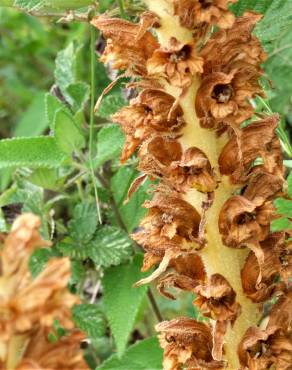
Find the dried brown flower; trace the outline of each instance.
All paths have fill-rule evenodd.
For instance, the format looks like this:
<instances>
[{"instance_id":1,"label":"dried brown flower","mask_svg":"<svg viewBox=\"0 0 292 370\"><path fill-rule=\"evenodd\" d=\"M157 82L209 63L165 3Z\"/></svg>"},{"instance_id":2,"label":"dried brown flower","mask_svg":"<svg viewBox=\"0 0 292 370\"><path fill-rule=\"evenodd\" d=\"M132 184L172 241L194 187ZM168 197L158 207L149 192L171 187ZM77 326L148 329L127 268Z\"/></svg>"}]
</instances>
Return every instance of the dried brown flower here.
<instances>
[{"instance_id":1,"label":"dried brown flower","mask_svg":"<svg viewBox=\"0 0 292 370\"><path fill-rule=\"evenodd\" d=\"M236 0L173 0L174 4L174 14L179 16L180 24L185 27L192 29L202 26L203 22L212 25L216 25L222 28L227 28L231 27L235 19L234 15L228 10L228 3L236 2Z\"/></svg>"},{"instance_id":2,"label":"dried brown flower","mask_svg":"<svg viewBox=\"0 0 292 370\"><path fill-rule=\"evenodd\" d=\"M161 346L164 350L164 355L163 366L164 370L177 370L183 365L188 369L219 369L223 367L223 362L215 361L212 356L212 336L210 327L193 319L184 317L179 318L174 320L161 322L156 326L156 330L161 333L159 337Z\"/></svg>"},{"instance_id":3,"label":"dried brown flower","mask_svg":"<svg viewBox=\"0 0 292 370\"><path fill-rule=\"evenodd\" d=\"M292 361L292 336L291 327L292 297L291 292L280 298L271 311L269 321L266 329L262 329L255 327L249 328L245 334L239 346L239 356L242 366L251 370L264 370L269 369L272 365L277 370L290 370Z\"/></svg>"},{"instance_id":4,"label":"dried brown flower","mask_svg":"<svg viewBox=\"0 0 292 370\"><path fill-rule=\"evenodd\" d=\"M143 76L147 74L146 67L146 62L152 55L155 49L157 49L159 45L152 34L147 30L151 25L152 21L155 22L155 19L149 20L149 15L147 12L145 17L141 17L140 24L136 24L117 18L112 18L105 16L99 16L92 19L91 24L98 28L107 40L107 45L102 57L101 61L105 63L111 63L113 69L126 69L130 75L139 75Z\"/></svg>"},{"instance_id":5,"label":"dried brown flower","mask_svg":"<svg viewBox=\"0 0 292 370\"><path fill-rule=\"evenodd\" d=\"M59 370L87 370L88 366L83 358L82 352L80 350L80 343L84 338L83 334L77 331L63 337L54 343L49 342L48 337L48 332L41 330L33 334L23 354L23 357L21 361L14 370Z\"/></svg>"},{"instance_id":6,"label":"dried brown flower","mask_svg":"<svg viewBox=\"0 0 292 370\"><path fill-rule=\"evenodd\" d=\"M284 242L282 233L276 233L271 235L264 241L260 243L264 256L264 263L261 268L254 253L250 252L241 273L243 290L247 296L255 302L261 302L270 298L275 291L275 290L280 288L282 284L277 281L277 277L279 276L281 269L280 253Z\"/></svg>"},{"instance_id":7,"label":"dried brown flower","mask_svg":"<svg viewBox=\"0 0 292 370\"><path fill-rule=\"evenodd\" d=\"M158 178L178 191L185 191L190 188L194 188L202 192L212 192L217 186L210 163L202 151L194 147L192 147L183 152L180 143L174 139L164 136L155 136L144 144L139 152L140 161L139 168L141 171Z\"/></svg>"},{"instance_id":8,"label":"dried brown flower","mask_svg":"<svg viewBox=\"0 0 292 370\"><path fill-rule=\"evenodd\" d=\"M194 44L183 44L179 42L175 38L171 38L168 47L155 50L152 57L147 62L147 69L150 76L155 76L158 78L164 78L174 86L185 88L189 86L192 82L193 77L195 74L203 72L203 59L197 55Z\"/></svg>"},{"instance_id":9,"label":"dried brown flower","mask_svg":"<svg viewBox=\"0 0 292 370\"><path fill-rule=\"evenodd\" d=\"M141 143L143 141L150 137L151 134L159 132L163 133L177 132L184 124L182 109L178 106L174 107L175 99L168 94L160 90L150 89L144 89L137 98L131 100L131 106L123 108L112 117L113 122L116 122L120 124L126 136L126 140L121 159L122 163L127 160Z\"/></svg>"},{"instance_id":10,"label":"dried brown flower","mask_svg":"<svg viewBox=\"0 0 292 370\"><path fill-rule=\"evenodd\" d=\"M241 183L246 181L251 173L251 169L259 168L276 175L281 178L283 173L283 167L280 143L275 132L279 118L277 114L264 119L253 122L242 130L239 138L234 133L223 149L218 160L221 174L228 175L232 183ZM264 162L257 165L253 162L259 158Z\"/></svg>"},{"instance_id":11,"label":"dried brown flower","mask_svg":"<svg viewBox=\"0 0 292 370\"><path fill-rule=\"evenodd\" d=\"M13 368L21 361L22 355L30 342L34 340L35 333L41 331L49 331L53 326L54 321L58 320L62 327L70 330L74 327L71 318L71 307L80 301L66 289L70 276L70 264L68 258L56 259L51 259L43 271L33 280L28 267L28 261L32 253L36 248L51 245L42 239L39 233L40 219L32 214L24 214L15 221L9 234L6 238L0 256L1 265L0 286L0 338L1 342L0 369ZM78 352L76 356L82 359L82 354ZM68 369L78 369L69 366ZM57 366L50 369L59 369ZM44 351L49 351L48 347ZM77 345L76 341L75 350Z\"/></svg>"},{"instance_id":12,"label":"dried brown flower","mask_svg":"<svg viewBox=\"0 0 292 370\"><path fill-rule=\"evenodd\" d=\"M257 39L250 35L254 25L260 17L252 13L248 13L247 15L238 19L230 30L222 30L214 34L200 53L204 60L204 70L201 84L196 97L196 110L202 126L209 128L217 128L222 124L227 124L238 130L241 123L252 116L254 110L249 101L249 100L257 95L262 95L262 89L258 81L262 72L259 66L264 59L264 54Z\"/></svg>"}]
</instances>

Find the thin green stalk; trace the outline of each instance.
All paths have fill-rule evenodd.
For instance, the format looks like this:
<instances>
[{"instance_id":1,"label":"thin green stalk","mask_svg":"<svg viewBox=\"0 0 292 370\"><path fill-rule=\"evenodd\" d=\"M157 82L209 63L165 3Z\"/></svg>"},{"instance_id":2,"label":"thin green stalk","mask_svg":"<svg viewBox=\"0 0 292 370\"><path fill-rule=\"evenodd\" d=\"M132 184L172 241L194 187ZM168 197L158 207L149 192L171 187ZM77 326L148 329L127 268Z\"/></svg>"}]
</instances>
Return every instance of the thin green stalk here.
<instances>
[{"instance_id":1,"label":"thin green stalk","mask_svg":"<svg viewBox=\"0 0 292 370\"><path fill-rule=\"evenodd\" d=\"M94 153L94 110L95 102L96 80L96 74L95 76L96 68L96 59L95 52L96 32L94 27L90 26L90 65L91 87L90 112L89 138L89 159L90 169L92 184L94 191L95 198L97 210L98 219L101 224L102 222L100 208L97 189L95 176L94 171L93 159Z\"/></svg>"},{"instance_id":2,"label":"thin green stalk","mask_svg":"<svg viewBox=\"0 0 292 370\"><path fill-rule=\"evenodd\" d=\"M120 14L122 18L126 18L125 8L124 5L124 1L122 0L118 0L119 10L120 8Z\"/></svg>"}]
</instances>

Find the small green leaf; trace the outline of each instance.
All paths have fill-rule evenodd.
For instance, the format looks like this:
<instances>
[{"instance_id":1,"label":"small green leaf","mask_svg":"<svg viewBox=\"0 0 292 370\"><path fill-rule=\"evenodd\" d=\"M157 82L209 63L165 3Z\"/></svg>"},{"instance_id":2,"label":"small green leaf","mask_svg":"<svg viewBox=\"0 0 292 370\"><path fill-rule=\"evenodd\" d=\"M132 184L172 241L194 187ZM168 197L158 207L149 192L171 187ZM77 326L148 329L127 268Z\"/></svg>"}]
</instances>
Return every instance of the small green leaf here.
<instances>
[{"instance_id":1,"label":"small green leaf","mask_svg":"<svg viewBox=\"0 0 292 370\"><path fill-rule=\"evenodd\" d=\"M275 205L278 213L292 218L292 200L289 200L281 198L277 198L274 202Z\"/></svg>"},{"instance_id":2,"label":"small green leaf","mask_svg":"<svg viewBox=\"0 0 292 370\"><path fill-rule=\"evenodd\" d=\"M65 110L69 112L67 108L64 104L60 103L62 102L54 96L48 93L47 93L45 97L45 111L47 123L50 128L51 128L53 134L54 131L55 115L60 109Z\"/></svg>"},{"instance_id":3,"label":"small green leaf","mask_svg":"<svg viewBox=\"0 0 292 370\"><path fill-rule=\"evenodd\" d=\"M127 260L131 256L132 252L132 242L129 238L128 234L122 230L118 228L110 226L102 226L96 233L94 237L89 243L87 247L89 251L89 256L97 266L107 267L117 265Z\"/></svg>"},{"instance_id":4,"label":"small green leaf","mask_svg":"<svg viewBox=\"0 0 292 370\"><path fill-rule=\"evenodd\" d=\"M13 136L18 137L25 137L38 136L44 133L45 130L48 126L47 121L45 115L45 105L44 100L45 94L42 92L38 92L35 96L32 102L27 111L22 114L21 120L17 124Z\"/></svg>"},{"instance_id":5,"label":"small green leaf","mask_svg":"<svg viewBox=\"0 0 292 370\"><path fill-rule=\"evenodd\" d=\"M100 166L107 161L114 159L119 157L124 143L124 137L118 125L109 125L104 127L98 132L97 141L97 156L95 160L95 164L97 167Z\"/></svg>"},{"instance_id":6,"label":"small green leaf","mask_svg":"<svg viewBox=\"0 0 292 370\"><path fill-rule=\"evenodd\" d=\"M15 0L14 2L14 6L21 8L22 10L29 11L37 11L41 9L44 6L45 0Z\"/></svg>"},{"instance_id":7,"label":"small green leaf","mask_svg":"<svg viewBox=\"0 0 292 370\"><path fill-rule=\"evenodd\" d=\"M104 97L100 106L97 115L103 118L109 119L111 115L118 111L121 108L127 104L124 98L122 97L120 92L118 91Z\"/></svg>"},{"instance_id":8,"label":"small green leaf","mask_svg":"<svg viewBox=\"0 0 292 370\"><path fill-rule=\"evenodd\" d=\"M79 305L75 305L72 310L73 318L74 322L81 330L85 331L88 336L92 338L97 338L103 336L105 332L106 327L102 312L100 310L96 305L92 304L81 304Z\"/></svg>"},{"instance_id":9,"label":"small green leaf","mask_svg":"<svg viewBox=\"0 0 292 370\"><path fill-rule=\"evenodd\" d=\"M77 82L75 83L71 83L66 89L67 95L66 97L69 103L72 107L74 112L76 112L81 109L83 109L85 104L89 97L89 87L86 83L82 82Z\"/></svg>"},{"instance_id":10,"label":"small green leaf","mask_svg":"<svg viewBox=\"0 0 292 370\"><path fill-rule=\"evenodd\" d=\"M86 202L82 202L74 208L73 217L70 221L68 225L70 235L74 240L78 242L87 243L92 237L96 229L97 225L97 212L95 203Z\"/></svg>"},{"instance_id":11,"label":"small green leaf","mask_svg":"<svg viewBox=\"0 0 292 370\"><path fill-rule=\"evenodd\" d=\"M63 110L59 110L55 115L54 134L56 141L58 145L65 153L70 154L75 151L75 152L81 149L85 146L85 140L80 129L75 123L73 117L71 116Z\"/></svg>"},{"instance_id":12,"label":"small green leaf","mask_svg":"<svg viewBox=\"0 0 292 370\"><path fill-rule=\"evenodd\" d=\"M292 229L292 225L291 221L287 218L278 218L280 219L273 220L271 224L271 231L274 232L282 231Z\"/></svg>"},{"instance_id":13,"label":"small green leaf","mask_svg":"<svg viewBox=\"0 0 292 370\"><path fill-rule=\"evenodd\" d=\"M116 343L118 355L121 356L126 348L129 336L133 328L137 315L142 304L147 290L147 286L142 286L137 288L133 288L133 284L143 277L140 271L142 260L142 256L136 255L131 263L109 268L105 272L103 280L104 294L104 301L105 311ZM128 365L127 369L134 368Z\"/></svg>"},{"instance_id":14,"label":"small green leaf","mask_svg":"<svg viewBox=\"0 0 292 370\"><path fill-rule=\"evenodd\" d=\"M54 191L58 189L58 186L61 182L58 173L57 169L42 168L38 168L32 172L32 174L27 177L27 180L32 183L36 185L45 189L53 190Z\"/></svg>"},{"instance_id":15,"label":"small green leaf","mask_svg":"<svg viewBox=\"0 0 292 370\"><path fill-rule=\"evenodd\" d=\"M162 370L162 350L159 345L157 338L150 338L134 344L126 351L124 355L120 358L115 354L108 359L100 366L96 370L158 370Z\"/></svg>"},{"instance_id":16,"label":"small green leaf","mask_svg":"<svg viewBox=\"0 0 292 370\"><path fill-rule=\"evenodd\" d=\"M37 277L37 275L43 271L50 258L59 256L58 252L55 250L51 248L40 248L36 250L35 250L31 256L30 257L28 264L31 273L33 278Z\"/></svg>"},{"instance_id":17,"label":"small green leaf","mask_svg":"<svg viewBox=\"0 0 292 370\"><path fill-rule=\"evenodd\" d=\"M44 136L43 137L27 138L17 138L1 140L0 143L0 169L7 168L18 168L22 167L35 168L58 168L64 162L67 157L59 148L56 143L55 138Z\"/></svg>"}]
</instances>

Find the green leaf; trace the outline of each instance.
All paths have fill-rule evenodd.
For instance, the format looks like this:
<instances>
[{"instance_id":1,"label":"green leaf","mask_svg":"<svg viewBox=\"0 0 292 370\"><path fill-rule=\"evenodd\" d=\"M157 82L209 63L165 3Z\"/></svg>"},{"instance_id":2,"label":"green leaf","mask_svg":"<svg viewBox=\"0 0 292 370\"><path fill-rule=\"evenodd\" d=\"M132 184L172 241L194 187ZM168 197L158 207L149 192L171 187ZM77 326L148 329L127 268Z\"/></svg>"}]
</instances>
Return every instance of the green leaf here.
<instances>
[{"instance_id":1,"label":"green leaf","mask_svg":"<svg viewBox=\"0 0 292 370\"><path fill-rule=\"evenodd\" d=\"M271 231L274 232L282 231L292 229L292 225L291 221L287 218L278 218L280 219L273 220L271 224Z\"/></svg>"},{"instance_id":2,"label":"green leaf","mask_svg":"<svg viewBox=\"0 0 292 370\"><path fill-rule=\"evenodd\" d=\"M264 14L271 4L273 0L240 0L235 3L235 4L231 6L232 11L238 16L243 14L244 12L249 10L253 10L259 13Z\"/></svg>"},{"instance_id":3,"label":"green leaf","mask_svg":"<svg viewBox=\"0 0 292 370\"><path fill-rule=\"evenodd\" d=\"M38 136L42 134L48 126L46 118L44 113L45 111L44 101L45 93L41 92L36 94L34 98L27 111L22 114L21 120L17 124L13 136L20 137L25 137Z\"/></svg>"},{"instance_id":4,"label":"green leaf","mask_svg":"<svg viewBox=\"0 0 292 370\"><path fill-rule=\"evenodd\" d=\"M277 198L274 202L275 205L278 213L292 218L292 200L289 200L281 198Z\"/></svg>"},{"instance_id":5,"label":"green leaf","mask_svg":"<svg viewBox=\"0 0 292 370\"><path fill-rule=\"evenodd\" d=\"M43 6L45 2L45 0L15 0L14 2L14 6L21 8L22 10L29 11L36 11L40 10Z\"/></svg>"},{"instance_id":6,"label":"green leaf","mask_svg":"<svg viewBox=\"0 0 292 370\"><path fill-rule=\"evenodd\" d=\"M118 91L104 97L100 106L97 115L103 118L109 119L111 115L118 111L121 108L127 104L125 100L121 95L120 91Z\"/></svg>"},{"instance_id":7,"label":"green leaf","mask_svg":"<svg viewBox=\"0 0 292 370\"><path fill-rule=\"evenodd\" d=\"M97 214L96 205L93 203L87 202L83 202L75 206L72 219L68 224L69 234L75 241L80 242L87 243L92 237L96 229L97 225Z\"/></svg>"},{"instance_id":8,"label":"green leaf","mask_svg":"<svg viewBox=\"0 0 292 370\"><path fill-rule=\"evenodd\" d=\"M66 156L58 147L54 138L43 136L44 137L28 138L17 138L1 140L0 143L0 169L7 168L18 168L22 167L35 168L58 168L63 163L66 158Z\"/></svg>"},{"instance_id":9,"label":"green leaf","mask_svg":"<svg viewBox=\"0 0 292 370\"><path fill-rule=\"evenodd\" d=\"M140 271L142 260L142 256L136 255L131 264L126 264L110 268L106 270L103 279L105 312L109 322L111 330L115 339L118 355L121 356L126 348L130 333L133 329L136 318L144 298L147 291L147 286L142 286L137 288L133 288L133 284L143 277ZM128 363L128 369L131 368Z\"/></svg>"},{"instance_id":10,"label":"green leaf","mask_svg":"<svg viewBox=\"0 0 292 370\"><path fill-rule=\"evenodd\" d=\"M124 136L121 131L119 126L115 125L109 125L104 127L98 132L97 139L97 156L95 160L95 164L97 167L100 166L107 161L117 158L120 156L124 142Z\"/></svg>"},{"instance_id":11,"label":"green leaf","mask_svg":"<svg viewBox=\"0 0 292 370\"><path fill-rule=\"evenodd\" d=\"M117 265L127 260L131 256L132 252L132 242L129 238L128 234L122 230L118 228L110 226L104 226L97 231L93 239L89 243L88 247L89 251L89 256L97 266L108 267Z\"/></svg>"},{"instance_id":12,"label":"green leaf","mask_svg":"<svg viewBox=\"0 0 292 370\"><path fill-rule=\"evenodd\" d=\"M89 98L89 92L90 90L88 85L84 82L77 82L75 83L71 83L66 89L67 94L66 97L69 103L72 107L74 111L75 112L81 109L83 109L86 102Z\"/></svg>"},{"instance_id":13,"label":"green leaf","mask_svg":"<svg viewBox=\"0 0 292 370\"><path fill-rule=\"evenodd\" d=\"M37 277L37 275L43 271L50 258L59 256L58 252L54 249L50 248L40 248L36 250L35 250L31 256L30 257L28 264L31 273L33 278Z\"/></svg>"},{"instance_id":14,"label":"green leaf","mask_svg":"<svg viewBox=\"0 0 292 370\"><path fill-rule=\"evenodd\" d=\"M74 42L70 42L66 48L58 52L55 63L56 63L55 74L55 78L56 82L62 93L66 98L66 90L69 85L76 82L77 72L77 62L76 57L78 52L81 48Z\"/></svg>"},{"instance_id":15,"label":"green leaf","mask_svg":"<svg viewBox=\"0 0 292 370\"><path fill-rule=\"evenodd\" d=\"M83 278L85 277L86 271L84 266L82 262L77 260L71 260L71 273L70 284L73 285L77 284L82 283Z\"/></svg>"},{"instance_id":16,"label":"green leaf","mask_svg":"<svg viewBox=\"0 0 292 370\"><path fill-rule=\"evenodd\" d=\"M114 4L115 0L101 0L98 2L99 8L99 12L102 13L108 10L111 5Z\"/></svg>"},{"instance_id":17,"label":"green leaf","mask_svg":"<svg viewBox=\"0 0 292 370\"><path fill-rule=\"evenodd\" d=\"M157 338L150 338L136 343L127 350L124 355L120 358L116 355L112 356L107 360L99 367L96 370L157 370L162 370L162 350L159 346Z\"/></svg>"},{"instance_id":18,"label":"green leaf","mask_svg":"<svg viewBox=\"0 0 292 370\"><path fill-rule=\"evenodd\" d=\"M32 174L27 177L27 180L32 183L36 185L45 189L53 190L53 191L57 190L59 185L61 184L60 177L59 177L57 169L43 168L38 168L32 172Z\"/></svg>"},{"instance_id":19,"label":"green leaf","mask_svg":"<svg viewBox=\"0 0 292 370\"><path fill-rule=\"evenodd\" d=\"M66 110L68 113L67 107L63 104L54 96L48 93L47 93L45 97L45 111L47 122L53 133L54 129L55 117L55 114L61 109Z\"/></svg>"},{"instance_id":20,"label":"green leaf","mask_svg":"<svg viewBox=\"0 0 292 370\"><path fill-rule=\"evenodd\" d=\"M116 202L118 206L123 220L126 225L129 232L132 232L135 227L137 227L141 219L145 216L146 209L141 206L145 200L149 198L149 194L147 192L150 182L148 181L139 188L131 197L128 203L124 204L124 202L127 197L127 193L130 186L133 181L139 174L139 173L131 168L127 167L121 167L117 173L112 177L111 182L111 188Z\"/></svg>"},{"instance_id":21,"label":"green leaf","mask_svg":"<svg viewBox=\"0 0 292 370\"><path fill-rule=\"evenodd\" d=\"M291 171L287 179L288 189L288 194L291 199L292 197L292 173Z\"/></svg>"},{"instance_id":22,"label":"green leaf","mask_svg":"<svg viewBox=\"0 0 292 370\"><path fill-rule=\"evenodd\" d=\"M79 127L75 123L73 117L69 115L65 110L59 110L55 115L54 134L56 141L58 145L65 153L70 154L77 151L81 149L85 146L85 140Z\"/></svg>"},{"instance_id":23,"label":"green leaf","mask_svg":"<svg viewBox=\"0 0 292 370\"><path fill-rule=\"evenodd\" d=\"M100 310L96 305L92 304L81 304L79 305L75 305L72 310L73 320L78 327L82 330L85 331L88 336L92 338L97 338L103 336L105 333L106 327L102 312Z\"/></svg>"}]
</instances>

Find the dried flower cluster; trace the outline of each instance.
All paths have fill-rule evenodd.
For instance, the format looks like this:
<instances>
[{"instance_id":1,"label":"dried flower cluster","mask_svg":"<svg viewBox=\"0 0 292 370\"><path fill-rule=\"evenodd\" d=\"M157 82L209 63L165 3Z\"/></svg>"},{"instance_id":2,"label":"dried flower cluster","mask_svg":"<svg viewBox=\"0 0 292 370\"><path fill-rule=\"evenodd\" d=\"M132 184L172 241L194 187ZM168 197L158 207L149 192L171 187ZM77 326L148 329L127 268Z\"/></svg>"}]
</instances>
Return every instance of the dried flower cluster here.
<instances>
[{"instance_id":1,"label":"dried flower cluster","mask_svg":"<svg viewBox=\"0 0 292 370\"><path fill-rule=\"evenodd\" d=\"M40 247L49 246L49 243L43 240L39 233L40 222L39 218L31 214L24 214L15 221L9 235L5 237L0 257L0 370L48 370L77 370L88 369L80 349L80 342L83 338L83 334L76 330L71 319L71 307L78 302L78 298L67 291L67 286L70 276L70 263L67 258L57 259L51 259L44 270L33 280L28 267L28 261L33 251ZM68 332L55 343L50 342L48 336L53 331L55 319Z\"/></svg>"},{"instance_id":2,"label":"dried flower cluster","mask_svg":"<svg viewBox=\"0 0 292 370\"><path fill-rule=\"evenodd\" d=\"M143 270L159 265L151 275L136 284L144 284L155 280L159 291L168 298L175 299L173 287L196 294L194 303L209 320L203 323L186 317L160 323L156 326L164 353L164 370L187 369L239 369L263 370L272 367L279 370L291 369L292 358L291 327L291 292L288 287L291 276L291 259L285 233L270 233L270 224L274 216L273 199L281 193L285 182L280 144L275 132L278 121L277 115L255 119L251 98L263 94L259 80L262 74L261 64L265 59L265 54L252 31L260 16L249 11L237 20L228 9L229 0L145 0L151 12L144 13L139 24L103 16L92 19L92 24L101 30L108 42L102 61L109 62L113 68L126 70L128 76L140 78L135 85L140 92L138 96L112 117L121 126L127 138L121 160L126 161L138 147L139 169L151 179L160 180L152 200L145 203L148 213L142 222L140 230L132 236L145 250ZM269 310L261 317L264 302ZM143 176L134 184L136 189ZM214 24L218 30L212 33Z\"/></svg>"}]
</instances>

